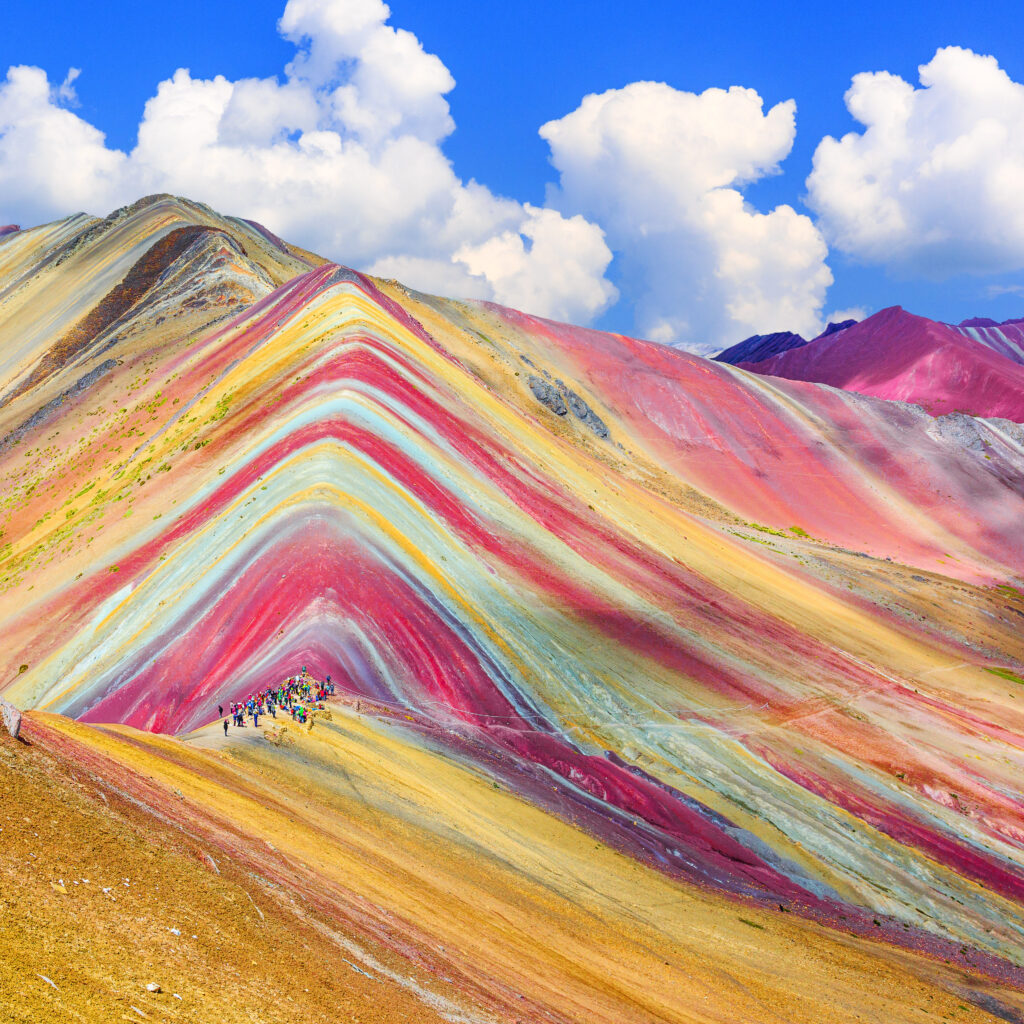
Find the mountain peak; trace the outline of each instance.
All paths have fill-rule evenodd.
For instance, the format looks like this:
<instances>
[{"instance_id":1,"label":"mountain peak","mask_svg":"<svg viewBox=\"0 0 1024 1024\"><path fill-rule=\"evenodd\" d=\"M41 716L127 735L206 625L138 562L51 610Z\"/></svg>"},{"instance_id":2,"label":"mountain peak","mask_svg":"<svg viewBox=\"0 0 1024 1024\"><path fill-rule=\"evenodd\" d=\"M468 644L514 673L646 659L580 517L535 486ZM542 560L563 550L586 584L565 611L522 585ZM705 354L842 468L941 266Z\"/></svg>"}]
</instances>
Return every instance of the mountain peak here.
<instances>
[{"instance_id":1,"label":"mountain peak","mask_svg":"<svg viewBox=\"0 0 1024 1024\"><path fill-rule=\"evenodd\" d=\"M974 326L957 328L910 313L898 305L882 309L865 320L822 335L807 344L757 360L740 361L741 367L765 375L820 383L873 396L917 404L935 414L959 412L1024 421L1024 334L1015 342L1007 338L1005 330Z\"/></svg>"}]
</instances>

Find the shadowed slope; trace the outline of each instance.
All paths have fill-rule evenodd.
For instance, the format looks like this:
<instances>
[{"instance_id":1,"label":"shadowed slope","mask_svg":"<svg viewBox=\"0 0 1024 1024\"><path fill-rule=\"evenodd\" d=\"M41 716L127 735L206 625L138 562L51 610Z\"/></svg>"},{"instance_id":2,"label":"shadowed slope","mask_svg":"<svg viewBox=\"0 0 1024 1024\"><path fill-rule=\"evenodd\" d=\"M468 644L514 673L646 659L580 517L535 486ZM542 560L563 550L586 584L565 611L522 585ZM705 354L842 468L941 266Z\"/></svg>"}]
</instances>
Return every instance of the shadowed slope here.
<instances>
[{"instance_id":1,"label":"shadowed slope","mask_svg":"<svg viewBox=\"0 0 1024 1024\"><path fill-rule=\"evenodd\" d=\"M809 342L800 335L790 332L778 332L766 335L754 335L724 350L714 357L715 361L728 363L732 365L753 364L793 349L805 346L854 325L857 321L850 319L839 322L830 322L824 331Z\"/></svg>"}]
</instances>

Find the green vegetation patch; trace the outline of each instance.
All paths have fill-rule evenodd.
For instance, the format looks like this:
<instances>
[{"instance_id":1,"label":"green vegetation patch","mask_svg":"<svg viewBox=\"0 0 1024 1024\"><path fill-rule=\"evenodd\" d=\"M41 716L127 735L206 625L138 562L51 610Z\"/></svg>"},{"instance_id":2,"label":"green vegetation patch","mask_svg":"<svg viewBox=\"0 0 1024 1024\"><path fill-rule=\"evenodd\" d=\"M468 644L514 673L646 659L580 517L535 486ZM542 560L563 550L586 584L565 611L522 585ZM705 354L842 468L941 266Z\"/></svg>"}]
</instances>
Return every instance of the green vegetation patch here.
<instances>
[{"instance_id":1,"label":"green vegetation patch","mask_svg":"<svg viewBox=\"0 0 1024 1024\"><path fill-rule=\"evenodd\" d=\"M785 531L777 529L757 523L749 522L745 524L751 528L760 532L782 537L787 535Z\"/></svg>"},{"instance_id":2,"label":"green vegetation patch","mask_svg":"<svg viewBox=\"0 0 1024 1024\"><path fill-rule=\"evenodd\" d=\"M985 671L1010 681L1024 686L1024 678L1012 671L1008 669L997 667L985 667Z\"/></svg>"}]
</instances>

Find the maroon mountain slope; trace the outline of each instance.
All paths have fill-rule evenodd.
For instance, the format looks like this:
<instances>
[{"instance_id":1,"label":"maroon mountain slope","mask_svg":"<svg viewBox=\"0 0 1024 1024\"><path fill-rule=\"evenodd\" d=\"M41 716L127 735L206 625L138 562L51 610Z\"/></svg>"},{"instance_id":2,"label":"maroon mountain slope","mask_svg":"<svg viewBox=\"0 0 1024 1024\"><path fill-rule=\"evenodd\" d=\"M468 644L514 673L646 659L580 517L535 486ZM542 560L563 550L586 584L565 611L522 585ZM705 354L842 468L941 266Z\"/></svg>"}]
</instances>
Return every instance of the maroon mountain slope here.
<instances>
[{"instance_id":1,"label":"maroon mountain slope","mask_svg":"<svg viewBox=\"0 0 1024 1024\"><path fill-rule=\"evenodd\" d=\"M756 363L740 363L740 367L765 375L819 383L886 399L900 400L920 405L934 415L957 412L1024 422L1024 367L952 327L911 314L898 307L890 307L845 330Z\"/></svg>"}]
</instances>

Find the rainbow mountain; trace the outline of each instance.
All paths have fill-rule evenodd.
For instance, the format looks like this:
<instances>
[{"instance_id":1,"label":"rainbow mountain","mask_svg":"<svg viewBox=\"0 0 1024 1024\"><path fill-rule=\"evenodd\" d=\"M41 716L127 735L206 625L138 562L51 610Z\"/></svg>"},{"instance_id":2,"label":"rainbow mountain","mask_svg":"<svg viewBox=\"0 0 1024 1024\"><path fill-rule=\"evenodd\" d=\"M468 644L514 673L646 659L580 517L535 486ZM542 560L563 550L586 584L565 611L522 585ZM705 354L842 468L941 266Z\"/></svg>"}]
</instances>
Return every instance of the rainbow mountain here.
<instances>
[{"instance_id":1,"label":"rainbow mountain","mask_svg":"<svg viewBox=\"0 0 1024 1024\"><path fill-rule=\"evenodd\" d=\"M923 1020L921 1006L965 1020L1024 1020L1024 530L1024 426L754 372L627 337L560 324L483 302L437 298L324 261L257 225L176 197L152 196L101 219L81 216L0 236L0 677L3 697L23 710L32 747L102 782L164 822L245 864L265 901L314 890L319 923L397 959L387 971L358 963L444 1020ZM313 730L276 745L255 730L222 738L218 709L299 670L335 680L342 698ZM417 971L445 981L445 996L410 980Z\"/></svg>"}]
</instances>

